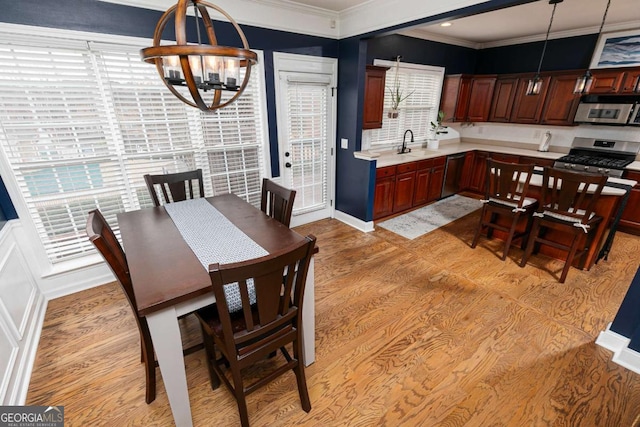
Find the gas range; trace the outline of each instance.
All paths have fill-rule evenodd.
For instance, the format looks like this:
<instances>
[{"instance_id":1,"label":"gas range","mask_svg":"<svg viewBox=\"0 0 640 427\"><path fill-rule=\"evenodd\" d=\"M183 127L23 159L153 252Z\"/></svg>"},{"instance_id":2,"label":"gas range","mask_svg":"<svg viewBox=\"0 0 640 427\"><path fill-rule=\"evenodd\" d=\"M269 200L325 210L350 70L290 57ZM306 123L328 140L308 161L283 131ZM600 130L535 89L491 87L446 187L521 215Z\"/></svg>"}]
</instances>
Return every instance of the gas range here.
<instances>
[{"instance_id":1,"label":"gas range","mask_svg":"<svg viewBox=\"0 0 640 427\"><path fill-rule=\"evenodd\" d=\"M593 173L598 173L614 177L621 177L626 166L634 161L636 156L640 150L640 142L609 140L591 138L575 137L570 150L568 154L556 160L554 164L554 168L562 168Z\"/></svg>"}]
</instances>

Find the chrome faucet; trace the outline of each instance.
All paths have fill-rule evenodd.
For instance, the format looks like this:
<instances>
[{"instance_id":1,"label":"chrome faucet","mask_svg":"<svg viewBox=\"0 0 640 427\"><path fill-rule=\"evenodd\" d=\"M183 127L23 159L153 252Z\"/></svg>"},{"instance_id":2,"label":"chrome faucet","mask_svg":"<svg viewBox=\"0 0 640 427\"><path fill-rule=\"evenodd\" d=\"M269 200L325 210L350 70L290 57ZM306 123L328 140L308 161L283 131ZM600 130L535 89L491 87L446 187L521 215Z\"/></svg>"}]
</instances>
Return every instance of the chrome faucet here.
<instances>
[{"instance_id":1,"label":"chrome faucet","mask_svg":"<svg viewBox=\"0 0 640 427\"><path fill-rule=\"evenodd\" d=\"M411 138L410 142L413 143L414 141L414 137L413 132L409 129L407 129L404 134L403 139L402 147L401 148L398 152L398 154L403 154L411 152L411 148L407 148L406 145L406 139L407 133L411 133Z\"/></svg>"}]
</instances>

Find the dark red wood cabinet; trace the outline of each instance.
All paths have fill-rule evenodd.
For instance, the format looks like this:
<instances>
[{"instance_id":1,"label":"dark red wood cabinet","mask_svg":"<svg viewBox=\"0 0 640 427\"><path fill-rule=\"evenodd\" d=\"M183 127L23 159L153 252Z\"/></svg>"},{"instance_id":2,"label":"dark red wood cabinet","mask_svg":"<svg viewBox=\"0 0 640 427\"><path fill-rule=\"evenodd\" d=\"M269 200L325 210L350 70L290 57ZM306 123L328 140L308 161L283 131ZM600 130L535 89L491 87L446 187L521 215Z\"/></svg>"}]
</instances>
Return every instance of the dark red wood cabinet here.
<instances>
[{"instance_id":1,"label":"dark red wood cabinet","mask_svg":"<svg viewBox=\"0 0 640 427\"><path fill-rule=\"evenodd\" d=\"M394 166L387 167L376 169L376 179L374 196L373 217L375 219L381 218L393 214L393 207L395 184L395 179L396 167Z\"/></svg>"},{"instance_id":2,"label":"dark red wood cabinet","mask_svg":"<svg viewBox=\"0 0 640 427\"><path fill-rule=\"evenodd\" d=\"M368 65L367 64L365 74L364 102L363 107L363 129L373 129L382 127L385 86L385 78L388 67L383 67Z\"/></svg>"},{"instance_id":3,"label":"dark red wood cabinet","mask_svg":"<svg viewBox=\"0 0 640 427\"><path fill-rule=\"evenodd\" d=\"M580 100L580 95L573 93L576 81L582 74L577 72L552 75L550 79L548 91L545 100L540 123L550 125L569 125L573 124L573 120Z\"/></svg>"},{"instance_id":4,"label":"dark red wood cabinet","mask_svg":"<svg viewBox=\"0 0 640 427\"><path fill-rule=\"evenodd\" d=\"M509 122L511 115L517 87L518 79L517 77L503 76L505 77L500 77L496 80L489 119L492 122Z\"/></svg>"}]
</instances>

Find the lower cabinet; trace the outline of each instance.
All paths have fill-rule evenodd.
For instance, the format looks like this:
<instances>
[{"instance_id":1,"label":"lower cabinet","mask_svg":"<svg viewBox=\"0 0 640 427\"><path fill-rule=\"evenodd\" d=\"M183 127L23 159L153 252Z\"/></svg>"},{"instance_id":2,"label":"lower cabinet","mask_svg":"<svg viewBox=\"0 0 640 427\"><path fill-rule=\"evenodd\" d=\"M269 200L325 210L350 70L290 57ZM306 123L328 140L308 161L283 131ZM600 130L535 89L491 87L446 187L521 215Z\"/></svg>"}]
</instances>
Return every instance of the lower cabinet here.
<instances>
[{"instance_id":1,"label":"lower cabinet","mask_svg":"<svg viewBox=\"0 0 640 427\"><path fill-rule=\"evenodd\" d=\"M624 211L621 217L618 229L630 233L637 235L640 235L640 172L632 171L626 171L623 177L626 179L636 180L639 183L632 189Z\"/></svg>"},{"instance_id":2,"label":"lower cabinet","mask_svg":"<svg viewBox=\"0 0 640 427\"><path fill-rule=\"evenodd\" d=\"M444 175L445 157L439 157L434 159L429 159L392 166L377 169L373 213L373 218L377 219L434 201L440 198Z\"/></svg>"},{"instance_id":3,"label":"lower cabinet","mask_svg":"<svg viewBox=\"0 0 640 427\"><path fill-rule=\"evenodd\" d=\"M392 166L388 167L380 168L376 170L376 178L374 198L373 217L375 219L381 218L393 214L393 209L395 182L396 166Z\"/></svg>"}]
</instances>

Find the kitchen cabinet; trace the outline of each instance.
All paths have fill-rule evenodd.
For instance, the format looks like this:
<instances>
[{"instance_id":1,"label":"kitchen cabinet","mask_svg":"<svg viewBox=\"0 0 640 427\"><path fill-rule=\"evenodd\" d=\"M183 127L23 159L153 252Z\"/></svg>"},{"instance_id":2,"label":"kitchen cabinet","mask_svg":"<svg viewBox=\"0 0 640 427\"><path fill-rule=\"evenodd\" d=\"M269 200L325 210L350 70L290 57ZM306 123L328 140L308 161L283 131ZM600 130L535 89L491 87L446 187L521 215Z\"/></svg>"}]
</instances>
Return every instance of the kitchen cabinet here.
<instances>
[{"instance_id":1,"label":"kitchen cabinet","mask_svg":"<svg viewBox=\"0 0 640 427\"><path fill-rule=\"evenodd\" d=\"M479 151L474 154L472 162L468 188L471 191L479 193L484 193L486 185L486 161L489 156L487 152L483 152Z\"/></svg>"},{"instance_id":2,"label":"kitchen cabinet","mask_svg":"<svg viewBox=\"0 0 640 427\"><path fill-rule=\"evenodd\" d=\"M524 156L520 156L519 159L519 163L522 164L534 164L535 166L542 167L552 167L555 161L553 159L549 159L533 157Z\"/></svg>"},{"instance_id":3,"label":"kitchen cabinet","mask_svg":"<svg viewBox=\"0 0 640 427\"><path fill-rule=\"evenodd\" d=\"M406 210L413 206L414 188L415 188L416 172L417 162L408 163L397 165L397 172L395 183L394 195L393 212L398 212Z\"/></svg>"},{"instance_id":4,"label":"kitchen cabinet","mask_svg":"<svg viewBox=\"0 0 640 427\"><path fill-rule=\"evenodd\" d=\"M482 75L474 76L473 75L452 75L446 76L444 81L440 109L444 112L445 120L450 121L464 122L475 121L486 122L489 116L496 77L495 75Z\"/></svg>"},{"instance_id":5,"label":"kitchen cabinet","mask_svg":"<svg viewBox=\"0 0 640 427\"><path fill-rule=\"evenodd\" d=\"M638 183L631 191L627 204L622 214L619 224L618 229L622 231L637 235L640 235L640 172L634 171L625 171L623 178L637 181Z\"/></svg>"},{"instance_id":6,"label":"kitchen cabinet","mask_svg":"<svg viewBox=\"0 0 640 427\"><path fill-rule=\"evenodd\" d=\"M542 82L541 92L537 95L526 95L526 92L529 80L535 76L530 75L528 76L521 76L518 80L512 113L510 119L510 123L534 124L539 123L541 117L545 99L549 86L550 76L541 76Z\"/></svg>"},{"instance_id":7,"label":"kitchen cabinet","mask_svg":"<svg viewBox=\"0 0 640 427\"><path fill-rule=\"evenodd\" d=\"M399 165L380 168L376 169L376 177L373 212L373 219L375 220L419 206L440 199L443 181L446 156L436 158L404 163Z\"/></svg>"},{"instance_id":8,"label":"kitchen cabinet","mask_svg":"<svg viewBox=\"0 0 640 427\"><path fill-rule=\"evenodd\" d=\"M445 157L441 157L434 160L434 166L431 171L429 182L428 203L439 199L441 195L444 178L445 163L446 159Z\"/></svg>"},{"instance_id":9,"label":"kitchen cabinet","mask_svg":"<svg viewBox=\"0 0 640 427\"><path fill-rule=\"evenodd\" d=\"M489 157L490 157L495 160L498 161L509 163L520 163L519 160L520 156L516 155L497 153L491 153Z\"/></svg>"},{"instance_id":10,"label":"kitchen cabinet","mask_svg":"<svg viewBox=\"0 0 640 427\"><path fill-rule=\"evenodd\" d=\"M579 72L553 74L550 79L548 91L546 95L540 123L550 125L572 125L580 99L580 95L573 93L576 81L583 73Z\"/></svg>"},{"instance_id":11,"label":"kitchen cabinet","mask_svg":"<svg viewBox=\"0 0 640 427\"><path fill-rule=\"evenodd\" d=\"M591 70L592 78L591 86L589 90L589 94L614 94L618 92L622 86L622 84L624 77L624 71L613 69L605 69L603 70Z\"/></svg>"},{"instance_id":12,"label":"kitchen cabinet","mask_svg":"<svg viewBox=\"0 0 640 427\"><path fill-rule=\"evenodd\" d=\"M625 72L625 74L622 86L620 92L625 94L636 93L640 93L640 68L635 69L631 69Z\"/></svg>"},{"instance_id":13,"label":"kitchen cabinet","mask_svg":"<svg viewBox=\"0 0 640 427\"><path fill-rule=\"evenodd\" d=\"M394 166L387 167L376 169L376 179L374 196L373 217L375 219L381 218L393 214L393 207L395 184L396 167Z\"/></svg>"},{"instance_id":14,"label":"kitchen cabinet","mask_svg":"<svg viewBox=\"0 0 640 427\"><path fill-rule=\"evenodd\" d=\"M507 76L503 77L498 77L495 84L489 118L489 122L509 122L510 120L512 110L517 87L518 79L517 77L512 77Z\"/></svg>"},{"instance_id":15,"label":"kitchen cabinet","mask_svg":"<svg viewBox=\"0 0 640 427\"><path fill-rule=\"evenodd\" d=\"M370 129L381 128L382 124L384 105L385 83L385 78L388 67L383 67L368 65L367 64L365 74L364 98L363 111L363 129Z\"/></svg>"}]
</instances>

